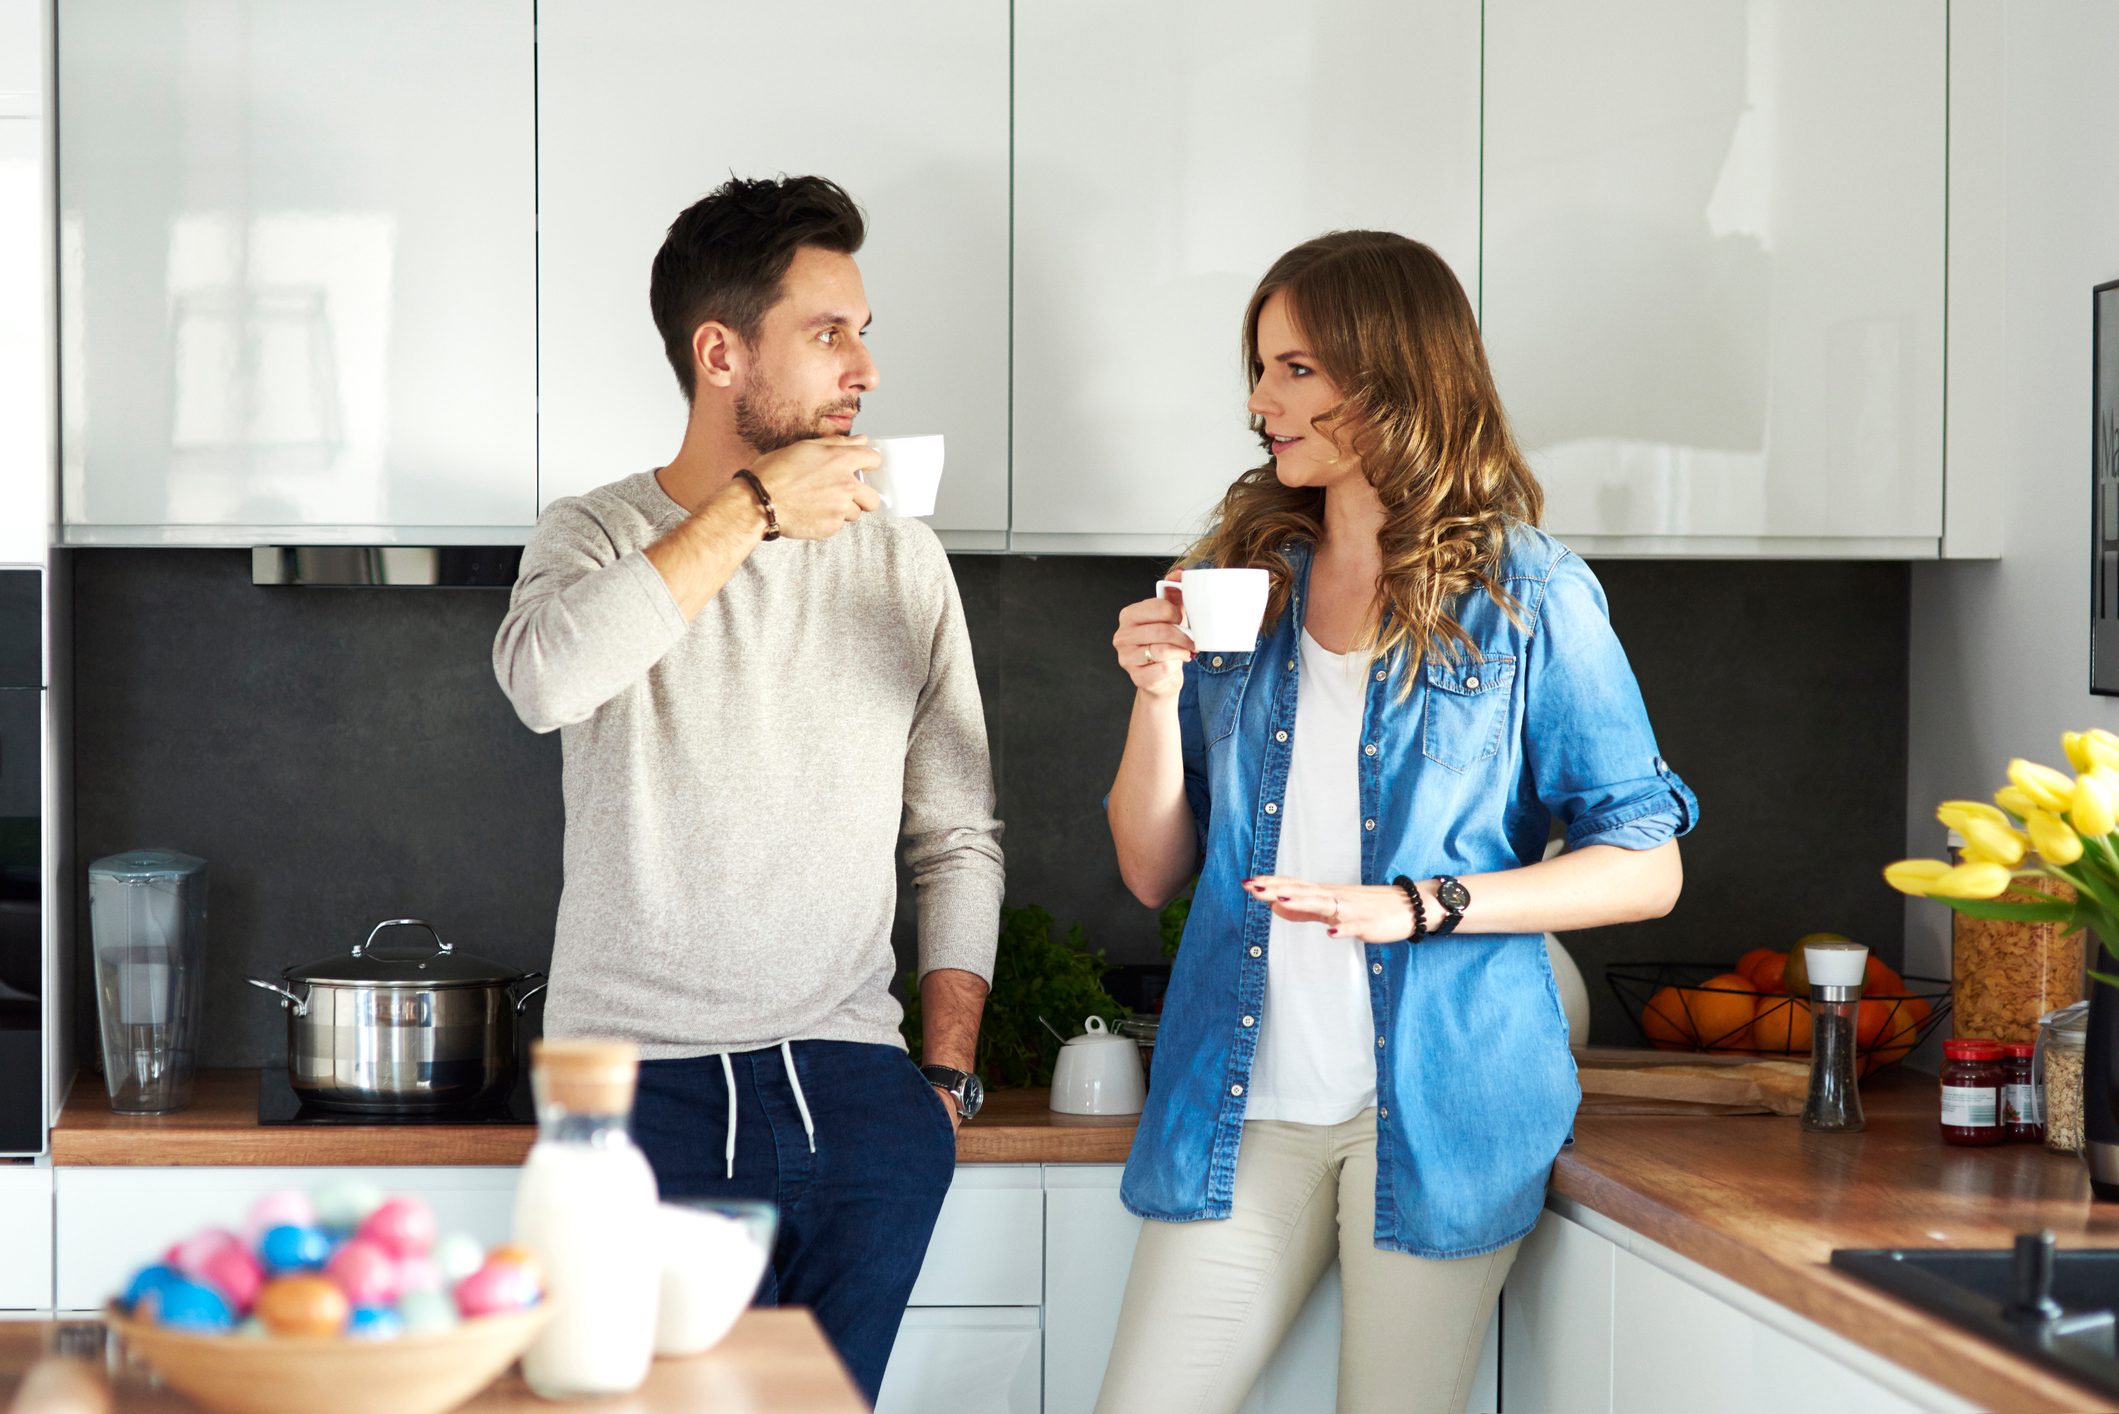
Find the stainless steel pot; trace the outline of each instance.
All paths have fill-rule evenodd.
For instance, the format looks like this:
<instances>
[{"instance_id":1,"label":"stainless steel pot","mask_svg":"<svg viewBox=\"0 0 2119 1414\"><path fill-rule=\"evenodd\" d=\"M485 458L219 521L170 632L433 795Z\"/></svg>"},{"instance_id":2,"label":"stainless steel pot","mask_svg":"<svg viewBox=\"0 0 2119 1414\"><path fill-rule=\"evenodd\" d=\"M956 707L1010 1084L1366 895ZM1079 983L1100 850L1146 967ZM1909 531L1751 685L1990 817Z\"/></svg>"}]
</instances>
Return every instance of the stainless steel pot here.
<instances>
[{"instance_id":1,"label":"stainless steel pot","mask_svg":"<svg viewBox=\"0 0 2119 1414\"><path fill-rule=\"evenodd\" d=\"M541 973L525 973L454 951L424 919L392 919L378 924L352 954L285 969L279 982L247 977L249 984L280 995L288 1016L288 1049L291 1086L302 1100L336 1109L384 1114L425 1112L475 1104L507 1093L517 1074L517 1016L544 984ZM423 927L433 937L434 951L383 956L374 941L386 928ZM517 994L519 983L536 982Z\"/></svg>"}]
</instances>

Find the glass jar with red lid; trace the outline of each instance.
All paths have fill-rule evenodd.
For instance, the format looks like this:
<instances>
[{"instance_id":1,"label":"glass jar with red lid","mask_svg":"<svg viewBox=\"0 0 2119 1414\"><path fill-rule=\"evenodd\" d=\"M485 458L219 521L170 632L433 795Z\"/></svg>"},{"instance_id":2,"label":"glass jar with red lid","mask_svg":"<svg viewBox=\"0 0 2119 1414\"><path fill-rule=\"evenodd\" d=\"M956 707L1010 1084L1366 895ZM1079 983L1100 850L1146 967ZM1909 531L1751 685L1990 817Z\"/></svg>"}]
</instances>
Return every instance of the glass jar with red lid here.
<instances>
[{"instance_id":1,"label":"glass jar with red lid","mask_svg":"<svg viewBox=\"0 0 2119 1414\"><path fill-rule=\"evenodd\" d=\"M2005 1043L2003 1047L2003 1081L2001 1098L2002 1124L2009 1141L2042 1143L2045 1138L2045 1117L2042 1078L2034 1067L2035 1046L2029 1043Z\"/></svg>"},{"instance_id":2,"label":"glass jar with red lid","mask_svg":"<svg viewBox=\"0 0 2119 1414\"><path fill-rule=\"evenodd\" d=\"M1983 1146L2005 1143L2009 1137L2002 1123L2001 1094L2004 1078L2002 1045L1990 1040L1956 1039L1944 1042L1945 1063L1941 1072L1941 1137L1949 1144Z\"/></svg>"}]
</instances>

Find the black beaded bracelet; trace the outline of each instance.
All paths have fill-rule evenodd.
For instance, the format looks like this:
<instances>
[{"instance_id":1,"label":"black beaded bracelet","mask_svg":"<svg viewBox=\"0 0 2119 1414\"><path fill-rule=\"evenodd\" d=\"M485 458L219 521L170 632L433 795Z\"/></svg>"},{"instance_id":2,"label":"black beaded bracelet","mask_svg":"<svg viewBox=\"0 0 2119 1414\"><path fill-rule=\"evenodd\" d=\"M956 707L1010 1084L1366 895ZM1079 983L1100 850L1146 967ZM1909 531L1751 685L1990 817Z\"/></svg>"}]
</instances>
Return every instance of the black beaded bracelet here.
<instances>
[{"instance_id":1,"label":"black beaded bracelet","mask_svg":"<svg viewBox=\"0 0 2119 1414\"><path fill-rule=\"evenodd\" d=\"M1414 921L1414 925L1408 941L1416 944L1423 940L1428 934L1424 903L1415 884L1406 876L1400 875L1393 880L1394 885L1404 893L1409 903Z\"/></svg>"},{"instance_id":2,"label":"black beaded bracelet","mask_svg":"<svg viewBox=\"0 0 2119 1414\"><path fill-rule=\"evenodd\" d=\"M775 508L760 480L748 469L739 469L733 474L748 484L757 499L765 517L766 527L763 539L768 542L781 538Z\"/></svg>"}]
</instances>

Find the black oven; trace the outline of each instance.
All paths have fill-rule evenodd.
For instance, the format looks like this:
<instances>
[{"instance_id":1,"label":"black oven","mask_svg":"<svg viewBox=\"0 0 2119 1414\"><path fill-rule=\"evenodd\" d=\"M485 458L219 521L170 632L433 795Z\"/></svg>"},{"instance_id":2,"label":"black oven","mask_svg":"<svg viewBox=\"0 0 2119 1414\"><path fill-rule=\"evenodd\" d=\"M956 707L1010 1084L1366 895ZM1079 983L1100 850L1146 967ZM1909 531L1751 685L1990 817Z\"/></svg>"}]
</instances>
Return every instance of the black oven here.
<instances>
[{"instance_id":1,"label":"black oven","mask_svg":"<svg viewBox=\"0 0 2119 1414\"><path fill-rule=\"evenodd\" d=\"M46 822L43 759L44 702L41 574L31 570L0 570L0 1156L40 1153L45 1137L46 898L43 886Z\"/></svg>"}]
</instances>

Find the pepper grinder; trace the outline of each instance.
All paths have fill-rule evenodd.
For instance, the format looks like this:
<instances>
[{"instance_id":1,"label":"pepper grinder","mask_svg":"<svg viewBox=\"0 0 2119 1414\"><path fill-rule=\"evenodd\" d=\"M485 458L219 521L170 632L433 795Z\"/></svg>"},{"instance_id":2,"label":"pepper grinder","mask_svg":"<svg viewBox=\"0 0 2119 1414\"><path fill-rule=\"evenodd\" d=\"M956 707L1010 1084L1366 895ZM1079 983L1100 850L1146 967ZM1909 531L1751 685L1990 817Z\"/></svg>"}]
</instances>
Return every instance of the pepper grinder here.
<instances>
[{"instance_id":1,"label":"pepper grinder","mask_svg":"<svg viewBox=\"0 0 2119 1414\"><path fill-rule=\"evenodd\" d=\"M1853 943L1837 942L1806 945L1804 950L1812 1003L1812 1054L1808 1096L1801 1120L1803 1130L1822 1133L1848 1133L1862 1131L1865 1121L1857 1087L1856 1031L1859 1001L1866 970L1867 947Z\"/></svg>"}]
</instances>

